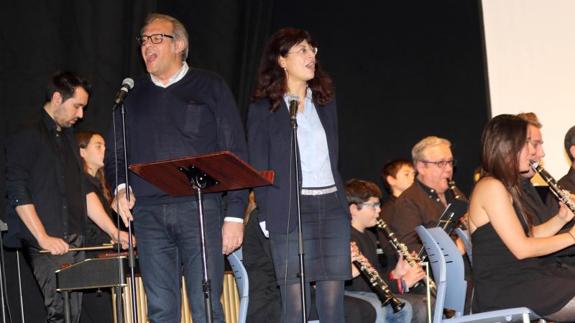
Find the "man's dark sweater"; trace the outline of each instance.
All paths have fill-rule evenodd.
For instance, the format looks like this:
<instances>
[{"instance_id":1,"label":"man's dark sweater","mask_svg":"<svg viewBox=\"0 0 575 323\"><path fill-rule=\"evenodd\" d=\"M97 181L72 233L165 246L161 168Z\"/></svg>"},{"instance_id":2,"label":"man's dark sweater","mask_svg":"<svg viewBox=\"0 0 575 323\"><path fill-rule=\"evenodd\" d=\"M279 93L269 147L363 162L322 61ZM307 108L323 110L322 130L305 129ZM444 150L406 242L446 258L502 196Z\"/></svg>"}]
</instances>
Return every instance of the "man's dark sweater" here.
<instances>
[{"instance_id":1,"label":"man's dark sweater","mask_svg":"<svg viewBox=\"0 0 575 323\"><path fill-rule=\"evenodd\" d=\"M151 162L199 155L219 151L230 151L243 160L247 160L247 149L244 138L240 138L236 135L244 133L234 99L222 78L210 72L191 68L182 79L166 88L156 86L148 75L138 80L125 102L127 126L128 156L129 164ZM174 203L191 197L171 197L152 184L137 176L130 174L130 183L139 205ZM247 196L247 191L229 191L227 200L228 216L243 217L243 209ZM106 154L106 172L109 183L114 183L114 167L113 134L109 133L108 140L109 149ZM118 169L122 169L123 161L121 140L117 140ZM120 114L119 109L116 115L116 129L120 129ZM119 183L125 183L123 172L119 171ZM204 198L216 198L219 194L204 194Z\"/></svg>"}]
</instances>

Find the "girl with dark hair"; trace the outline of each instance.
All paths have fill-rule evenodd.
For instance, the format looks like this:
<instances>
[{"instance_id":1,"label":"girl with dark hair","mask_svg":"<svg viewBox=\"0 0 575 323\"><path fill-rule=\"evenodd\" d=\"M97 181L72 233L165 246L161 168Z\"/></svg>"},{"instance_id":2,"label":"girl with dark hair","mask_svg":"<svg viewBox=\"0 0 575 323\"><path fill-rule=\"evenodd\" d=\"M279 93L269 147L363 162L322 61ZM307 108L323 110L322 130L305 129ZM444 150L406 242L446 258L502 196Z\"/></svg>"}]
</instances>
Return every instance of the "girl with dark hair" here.
<instances>
[{"instance_id":1,"label":"girl with dark hair","mask_svg":"<svg viewBox=\"0 0 575 323\"><path fill-rule=\"evenodd\" d=\"M84 170L88 179L106 212L109 216L113 214L110 206L112 198L106 183L103 171L104 162L105 144L102 135L96 132L77 132L75 135L77 140ZM111 322L113 319L112 301L111 292L107 289L102 291L98 290L86 290L83 294L83 302L81 318L81 323L99 322ZM87 220L85 227L85 246L95 246L104 244L110 242L109 236L90 220ZM86 254L87 258L92 258L97 256L98 251L88 251Z\"/></svg>"},{"instance_id":2,"label":"girl with dark hair","mask_svg":"<svg viewBox=\"0 0 575 323\"><path fill-rule=\"evenodd\" d=\"M574 216L565 205L561 205L559 212L551 219L540 225L533 225L531 218L532 214L528 214L520 203L521 193L519 186L521 173L529 171L531 161L535 160L536 150L532 142L527 122L513 115L499 115L491 120L485 127L482 137L482 166L485 173L476 185L471 198L469 212L469 226L471 233L473 248L473 281L475 286L474 303L474 311L486 311L512 307L529 307L544 318L555 321L575 321L575 269L559 264L550 265L539 257L553 253L575 244L575 227L559 234L560 229L571 220Z\"/></svg>"},{"instance_id":3,"label":"girl with dark hair","mask_svg":"<svg viewBox=\"0 0 575 323\"><path fill-rule=\"evenodd\" d=\"M297 231L296 188L301 188L301 206L305 261L305 277L308 282L315 282L317 307L320 321L333 323L344 322L343 300L344 296L344 281L351 278L349 217L344 187L338 171L338 146L337 113L332 81L318 64L316 44L305 30L291 28L284 28L274 34L265 47L260 65L256 89L249 110L247 123L250 163L258 169L271 169L276 172L274 185L255 189L261 218L269 234L277 282L280 287L282 299L282 322L300 322L302 307L300 296ZM295 97L298 103L296 118L298 126L297 130L300 182L296 184L290 142L292 140L288 105Z\"/></svg>"}]
</instances>

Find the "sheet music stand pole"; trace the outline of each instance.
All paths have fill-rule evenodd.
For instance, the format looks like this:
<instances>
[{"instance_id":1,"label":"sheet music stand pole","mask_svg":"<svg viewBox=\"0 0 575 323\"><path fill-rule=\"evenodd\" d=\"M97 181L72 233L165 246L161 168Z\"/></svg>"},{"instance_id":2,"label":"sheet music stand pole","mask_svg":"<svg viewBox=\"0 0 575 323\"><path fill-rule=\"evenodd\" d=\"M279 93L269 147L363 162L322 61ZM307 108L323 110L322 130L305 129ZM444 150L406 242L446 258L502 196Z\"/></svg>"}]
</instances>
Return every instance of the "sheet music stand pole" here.
<instances>
[{"instance_id":1,"label":"sheet music stand pole","mask_svg":"<svg viewBox=\"0 0 575 323\"><path fill-rule=\"evenodd\" d=\"M209 182L213 182L213 179L193 166L189 168L179 167L179 170L187 176L190 183L195 190L198 202L198 211L200 227L201 252L202 262L203 279L202 283L206 316L206 322L210 323L213 322L213 315L211 297L211 284L208 273L205 232L202 189L206 188Z\"/></svg>"}]
</instances>

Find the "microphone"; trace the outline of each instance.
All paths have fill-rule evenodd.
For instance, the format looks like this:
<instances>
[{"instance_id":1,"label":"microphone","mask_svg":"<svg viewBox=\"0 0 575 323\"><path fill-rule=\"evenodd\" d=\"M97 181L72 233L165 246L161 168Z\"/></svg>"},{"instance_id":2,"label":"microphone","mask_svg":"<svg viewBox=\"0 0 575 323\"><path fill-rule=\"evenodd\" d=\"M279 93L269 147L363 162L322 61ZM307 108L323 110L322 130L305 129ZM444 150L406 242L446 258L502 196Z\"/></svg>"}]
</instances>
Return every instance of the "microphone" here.
<instances>
[{"instance_id":1,"label":"microphone","mask_svg":"<svg viewBox=\"0 0 575 323\"><path fill-rule=\"evenodd\" d=\"M299 101L299 97L294 95L289 95L288 97L289 107L289 111L290 119L292 122L293 123L297 121L297 116L296 118L298 107Z\"/></svg>"},{"instance_id":2,"label":"microphone","mask_svg":"<svg viewBox=\"0 0 575 323\"><path fill-rule=\"evenodd\" d=\"M125 78L122 82L122 85L119 91L117 92L116 97L114 101L114 109L120 105L121 105L130 90L134 87L134 83L133 79L129 78Z\"/></svg>"}]
</instances>

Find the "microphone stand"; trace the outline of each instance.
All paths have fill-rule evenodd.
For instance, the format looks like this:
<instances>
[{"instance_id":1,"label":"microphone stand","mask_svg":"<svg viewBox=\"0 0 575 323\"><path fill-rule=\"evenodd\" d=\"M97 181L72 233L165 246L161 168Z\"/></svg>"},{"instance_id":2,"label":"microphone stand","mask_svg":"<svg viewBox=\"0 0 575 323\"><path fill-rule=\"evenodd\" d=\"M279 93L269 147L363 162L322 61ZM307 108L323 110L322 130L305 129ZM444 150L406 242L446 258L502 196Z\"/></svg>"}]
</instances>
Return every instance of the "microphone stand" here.
<instances>
[{"instance_id":1,"label":"microphone stand","mask_svg":"<svg viewBox=\"0 0 575 323\"><path fill-rule=\"evenodd\" d=\"M298 226L298 245L299 267L300 289L300 298L302 305L302 323L307 323L307 309L305 287L306 289L304 262L304 245L302 228L300 187L299 162L299 153L297 134L297 114L298 104L297 100L290 100L290 112L289 110L292 133L291 145L294 164L293 165L295 174L296 192L296 206Z\"/></svg>"},{"instance_id":2,"label":"microphone stand","mask_svg":"<svg viewBox=\"0 0 575 323\"><path fill-rule=\"evenodd\" d=\"M0 297L2 317L2 322L6 322L6 317L7 299L5 299L6 291L6 284L5 265L4 252L2 232L9 230L7 224L0 219Z\"/></svg>"},{"instance_id":3,"label":"microphone stand","mask_svg":"<svg viewBox=\"0 0 575 323\"><path fill-rule=\"evenodd\" d=\"M132 320L134 323L138 323L136 295L135 270L135 260L133 243L132 238L132 226L130 222L127 227L128 231L128 265L130 272L131 304ZM116 102L114 105L113 111L120 105L122 138L122 143L124 162L124 169L126 197L127 201L130 202L130 192L128 166L127 151L126 126L126 113L125 108L122 102ZM122 289L118 286L116 289L117 297L116 301L117 307L117 313L118 323L123 323L123 314L121 308L121 301ZM116 161L117 161L116 136L116 129L115 114L113 113L114 138ZM122 261L118 259L119 263L118 272L120 278L122 276L123 268ZM117 162L114 163L117 168ZM116 188L118 184L116 179ZM116 167L116 173L118 172Z\"/></svg>"}]
</instances>

